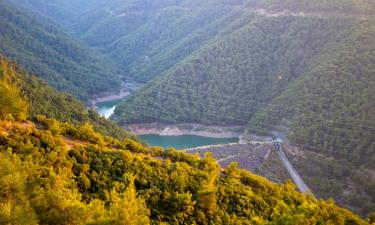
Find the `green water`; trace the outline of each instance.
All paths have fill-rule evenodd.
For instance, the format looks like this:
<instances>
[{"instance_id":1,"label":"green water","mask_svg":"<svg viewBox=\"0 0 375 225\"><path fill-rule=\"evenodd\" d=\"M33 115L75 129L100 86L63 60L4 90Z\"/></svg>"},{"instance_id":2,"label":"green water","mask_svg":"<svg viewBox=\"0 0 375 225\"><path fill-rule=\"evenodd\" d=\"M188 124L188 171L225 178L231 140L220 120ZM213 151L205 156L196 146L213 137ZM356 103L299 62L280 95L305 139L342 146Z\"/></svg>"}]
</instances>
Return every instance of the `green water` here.
<instances>
[{"instance_id":1,"label":"green water","mask_svg":"<svg viewBox=\"0 0 375 225\"><path fill-rule=\"evenodd\" d=\"M117 105L122 100L120 99L121 100L106 101L108 102L98 103L96 106L96 111L97 111L99 115L106 117L104 118L109 118L114 112L115 109Z\"/></svg>"},{"instance_id":2,"label":"green water","mask_svg":"<svg viewBox=\"0 0 375 225\"><path fill-rule=\"evenodd\" d=\"M166 148L168 148L172 147L178 149L194 148L195 147L210 145L221 144L229 143L238 142L239 138L214 138L198 136L191 135L171 136L149 135L139 135L140 139L146 142L148 145L153 146L158 146Z\"/></svg>"},{"instance_id":3,"label":"green water","mask_svg":"<svg viewBox=\"0 0 375 225\"><path fill-rule=\"evenodd\" d=\"M144 141L151 146L158 146L166 148L172 147L178 149L192 148L201 146L230 143L238 142L238 138L214 138L198 136L191 135L171 136L147 135L140 135L140 139ZM112 101L105 102L96 104L96 110L98 113L108 119L113 113L117 105L121 100L115 100Z\"/></svg>"}]
</instances>

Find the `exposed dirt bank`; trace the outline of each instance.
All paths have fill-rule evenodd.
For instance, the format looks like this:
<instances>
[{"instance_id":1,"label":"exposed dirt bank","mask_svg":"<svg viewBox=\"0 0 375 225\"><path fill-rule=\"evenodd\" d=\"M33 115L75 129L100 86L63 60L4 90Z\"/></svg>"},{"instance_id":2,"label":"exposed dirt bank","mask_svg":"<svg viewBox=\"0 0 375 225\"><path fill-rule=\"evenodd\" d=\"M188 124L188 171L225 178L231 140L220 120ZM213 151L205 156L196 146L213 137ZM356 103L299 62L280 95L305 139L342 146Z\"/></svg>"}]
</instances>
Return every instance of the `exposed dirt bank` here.
<instances>
[{"instance_id":1,"label":"exposed dirt bank","mask_svg":"<svg viewBox=\"0 0 375 225\"><path fill-rule=\"evenodd\" d=\"M92 100L91 101L92 104L95 105L99 103L101 103L111 101L122 99L129 95L129 92L120 92L120 93L109 95L101 97L98 97Z\"/></svg>"},{"instance_id":2,"label":"exposed dirt bank","mask_svg":"<svg viewBox=\"0 0 375 225\"><path fill-rule=\"evenodd\" d=\"M121 88L116 90L112 90L105 92L98 93L91 96L90 100L85 104L90 107L94 107L97 105L95 104L106 102L123 99L127 96L132 92L136 90L140 87L140 84L135 83L131 82L121 83Z\"/></svg>"},{"instance_id":3,"label":"exposed dirt bank","mask_svg":"<svg viewBox=\"0 0 375 225\"><path fill-rule=\"evenodd\" d=\"M221 138L227 138L240 137L244 130L244 127L240 126L209 126L198 124L191 124L185 123L170 125L171 124L155 123L149 123L145 124L133 124L124 126L125 129L137 135L155 134L163 136L169 136L190 135L194 135L206 137Z\"/></svg>"}]
</instances>

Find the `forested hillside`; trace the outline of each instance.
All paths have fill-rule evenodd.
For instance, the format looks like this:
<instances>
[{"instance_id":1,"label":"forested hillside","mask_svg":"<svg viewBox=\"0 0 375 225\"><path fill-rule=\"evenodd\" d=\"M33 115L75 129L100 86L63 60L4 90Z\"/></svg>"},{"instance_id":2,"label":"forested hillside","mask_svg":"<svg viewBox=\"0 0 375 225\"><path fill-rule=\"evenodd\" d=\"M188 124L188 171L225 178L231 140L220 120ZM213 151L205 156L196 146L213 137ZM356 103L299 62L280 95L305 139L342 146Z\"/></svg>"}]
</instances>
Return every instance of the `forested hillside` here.
<instances>
[{"instance_id":1,"label":"forested hillside","mask_svg":"<svg viewBox=\"0 0 375 225\"><path fill-rule=\"evenodd\" d=\"M354 25L351 20L319 20L289 17L278 18L254 17L252 21L225 38L212 43L189 58L166 74L156 79L131 98L116 111L120 121L151 121L156 117L160 117L179 121L227 124L246 124L253 114L283 92L308 69L312 62L321 52L334 45L338 41L345 30L350 30ZM132 108L135 113L130 110L126 111L126 107ZM142 110L142 106L147 108ZM167 112L164 116L162 112Z\"/></svg>"},{"instance_id":2,"label":"forested hillside","mask_svg":"<svg viewBox=\"0 0 375 225\"><path fill-rule=\"evenodd\" d=\"M375 28L373 19L356 24L350 35L346 34L341 42L329 51L321 55L308 72L299 80L291 85L289 89L273 100L269 106L259 112L250 120L250 128L262 128L270 129L262 125L277 123L282 118L290 120L290 138L293 142L301 144L308 148L348 158L353 162L364 162L373 167L375 152L375 122L374 118L375 106L374 98L375 94L375 38Z\"/></svg>"},{"instance_id":3,"label":"forested hillside","mask_svg":"<svg viewBox=\"0 0 375 225\"><path fill-rule=\"evenodd\" d=\"M27 105L32 105L18 88L18 83L14 82L15 65L1 58L0 105L0 207L1 223L8 224L141 224L277 224L338 224L365 225L375 221L372 215L366 222L345 209L338 208L332 201L318 201L313 196L300 194L291 183L277 185L248 172L237 169L233 164L223 171L213 158L208 155L204 158L176 151L172 149L148 148L131 139L119 140L109 136L104 136L94 131L89 123L76 126L47 118L43 115L35 116L33 122L25 120L28 113Z\"/></svg>"},{"instance_id":4,"label":"forested hillside","mask_svg":"<svg viewBox=\"0 0 375 225\"><path fill-rule=\"evenodd\" d=\"M119 87L119 69L111 60L94 51L89 49L79 42L74 40L64 33L54 24L40 17L17 8L7 1L0 2L0 53L5 55L10 58L15 60L33 73L37 74L57 89L71 93L81 98L85 98L89 94L106 91L112 88Z\"/></svg>"},{"instance_id":5,"label":"forested hillside","mask_svg":"<svg viewBox=\"0 0 375 225\"><path fill-rule=\"evenodd\" d=\"M144 83L167 71L196 51L215 40L220 39L251 22L251 12L257 12L261 10L274 15L293 12L309 14L314 13L323 16L335 16L351 15L360 17L374 14L375 9L373 0L320 1L322 0L306 1L285 0L281 1L267 0L239 0L235 1L217 0L202 1L194 0L165 0L149 1L145 0L133 1L107 1L101 0L89 1L55 0L47 2L39 0L11 0L15 3L33 11L48 17L60 24L87 45L99 50L115 61L124 68L123 74Z\"/></svg>"},{"instance_id":6,"label":"forested hillside","mask_svg":"<svg viewBox=\"0 0 375 225\"><path fill-rule=\"evenodd\" d=\"M301 0L297 1L293 0L263 0L261 1L257 0L249 1L249 5L253 7L261 8L275 11L286 10L290 12L312 12L334 14L339 14L344 13L348 15L367 15L374 14L375 10L375 2L372 0Z\"/></svg>"},{"instance_id":7,"label":"forested hillside","mask_svg":"<svg viewBox=\"0 0 375 225\"><path fill-rule=\"evenodd\" d=\"M224 38L211 43L193 54L171 70L151 82L116 109L116 119L123 123L160 121L165 122L195 122L207 124L231 124L248 125L249 132L262 133L272 131L279 124L290 128L290 137L294 142L319 151L339 151L343 153L355 153L363 160L374 155L374 105L373 98L375 94L373 61L375 60L374 41L375 31L372 18L334 17L317 17L289 16L271 17L261 15L255 16L252 21Z\"/></svg>"},{"instance_id":8,"label":"forested hillside","mask_svg":"<svg viewBox=\"0 0 375 225\"><path fill-rule=\"evenodd\" d=\"M80 31L80 38L89 45L100 49L126 68L129 75L140 81L148 81L149 79L170 68L214 37L220 33L220 27L224 27L236 20L238 15L244 13L240 10L234 10L232 4L214 4L210 1L160 1L120 1L109 4L101 10L96 10L79 18L79 26L74 28Z\"/></svg>"},{"instance_id":9,"label":"forested hillside","mask_svg":"<svg viewBox=\"0 0 375 225\"><path fill-rule=\"evenodd\" d=\"M164 0L152 1L113 1L107 2L98 0L94 2L79 15L63 26L86 44L102 51L124 67L127 75L141 82L145 82L174 66L174 65L211 40L231 31L227 26L236 27L241 26L250 20L240 16L248 12L239 7L243 2L209 1L186 0L182 1L173 0L169 1ZM59 22L60 18L51 13L46 13L44 1L33 0L34 4L32 8L42 14L46 15ZM59 7L69 12L68 8L63 4ZM22 4L26 0L17 0L18 4ZM66 13L67 18L72 14Z\"/></svg>"},{"instance_id":10,"label":"forested hillside","mask_svg":"<svg viewBox=\"0 0 375 225\"><path fill-rule=\"evenodd\" d=\"M6 0L12 2L23 8L34 12L50 18L65 28L68 28L71 23L74 23L75 19L84 12L89 10L97 6L97 2L100 2L100 0L50 0L46 1L36 0Z\"/></svg>"},{"instance_id":11,"label":"forested hillside","mask_svg":"<svg viewBox=\"0 0 375 225\"><path fill-rule=\"evenodd\" d=\"M158 121L168 123L191 122L207 124L235 125L246 125L248 133L271 135L273 131L285 132L293 144L340 161L330 160L331 167L324 167L319 171L309 171L301 169L313 188L314 193L325 198L327 191L346 206L367 213L375 201L373 193L356 192L350 198L344 195L344 190L352 189L365 190L373 185L373 181L348 183L342 178L346 176L354 179L356 165L361 165L367 168L374 168L375 149L375 113L375 71L374 67L375 57L375 33L374 20L366 14L355 16L357 12L351 11L346 17L340 9L331 14L310 14L310 16L278 14L276 8L269 13L255 13L246 17L251 21L231 31L232 32L204 46L173 68L162 74L129 98L117 108L113 118L125 124ZM306 159L306 164L314 168L320 165L317 161ZM345 168L339 166L341 158L351 162L345 165L346 173L339 170ZM331 168L341 168L332 173ZM366 202L369 204L356 204L359 202ZM307 6L300 7L309 10ZM314 8L308 12L315 12Z\"/></svg>"},{"instance_id":12,"label":"forested hillside","mask_svg":"<svg viewBox=\"0 0 375 225\"><path fill-rule=\"evenodd\" d=\"M130 137L130 135L119 127L114 123L102 118L93 110L86 110L85 106L80 102L75 100L73 96L57 92L43 81L29 74L15 63L8 60L0 54L0 80L7 88L3 89L3 96L13 96L13 93L18 93L23 97L25 101L18 100L13 98L4 98L4 105L8 105L13 107L7 107L9 111L5 108L1 109L3 115L7 114L6 112L13 114L13 110L18 110L21 112L18 117L25 119L26 116L21 109L28 108L28 117L31 119L38 115L44 115L50 118L53 118L61 122L68 122L77 125L82 125L87 122L93 124L95 130L105 135L109 135L122 139L120 138ZM5 93L9 91L9 95Z\"/></svg>"}]
</instances>

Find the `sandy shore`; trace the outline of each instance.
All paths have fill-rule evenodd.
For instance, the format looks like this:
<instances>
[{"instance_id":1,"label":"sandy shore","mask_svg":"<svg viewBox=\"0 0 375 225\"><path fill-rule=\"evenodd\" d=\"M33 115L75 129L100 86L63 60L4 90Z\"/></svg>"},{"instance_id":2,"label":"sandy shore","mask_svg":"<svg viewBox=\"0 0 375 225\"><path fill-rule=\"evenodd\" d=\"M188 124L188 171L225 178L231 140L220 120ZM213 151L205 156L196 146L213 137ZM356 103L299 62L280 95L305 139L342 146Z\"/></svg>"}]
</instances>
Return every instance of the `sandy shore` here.
<instances>
[{"instance_id":1,"label":"sandy shore","mask_svg":"<svg viewBox=\"0 0 375 225\"><path fill-rule=\"evenodd\" d=\"M243 133L244 127L238 126L209 126L198 124L190 124L184 123L172 125L159 123L149 123L147 124L133 124L124 126L125 129L137 135L155 134L163 136L169 136L190 135L194 135L206 137L221 138L230 138L239 137Z\"/></svg>"}]
</instances>

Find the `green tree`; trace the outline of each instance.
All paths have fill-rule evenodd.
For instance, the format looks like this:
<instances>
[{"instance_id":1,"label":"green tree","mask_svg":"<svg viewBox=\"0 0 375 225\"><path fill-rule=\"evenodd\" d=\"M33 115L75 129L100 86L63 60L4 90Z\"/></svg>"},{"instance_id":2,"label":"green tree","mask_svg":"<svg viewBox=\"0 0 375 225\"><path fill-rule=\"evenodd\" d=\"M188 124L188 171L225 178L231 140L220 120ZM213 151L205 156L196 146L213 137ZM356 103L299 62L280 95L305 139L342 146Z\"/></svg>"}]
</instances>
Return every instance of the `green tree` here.
<instances>
[{"instance_id":1,"label":"green tree","mask_svg":"<svg viewBox=\"0 0 375 225\"><path fill-rule=\"evenodd\" d=\"M7 66L6 62L2 60L0 55L0 119L3 119L12 116L17 119L22 120L26 119L28 105L26 101L22 98L20 93L18 89L15 85L11 83L10 78L11 80L10 74L15 73L14 68Z\"/></svg>"},{"instance_id":2,"label":"green tree","mask_svg":"<svg viewBox=\"0 0 375 225\"><path fill-rule=\"evenodd\" d=\"M124 192L120 193L115 188L111 191L110 198L111 203L110 204L110 212L111 224L118 225L145 225L150 224L150 218L149 220L150 213L147 207L145 201L141 197L137 197L137 192L132 181L128 188Z\"/></svg>"},{"instance_id":3,"label":"green tree","mask_svg":"<svg viewBox=\"0 0 375 225\"><path fill-rule=\"evenodd\" d=\"M21 161L17 157L10 154L6 154L0 153L0 225L32 225L37 224L37 219L32 207L31 207L27 197L26 192L27 192L25 183L26 179L24 171L27 168L23 168Z\"/></svg>"},{"instance_id":4,"label":"green tree","mask_svg":"<svg viewBox=\"0 0 375 225\"><path fill-rule=\"evenodd\" d=\"M368 219L371 224L375 224L375 212L373 212L373 213L369 215Z\"/></svg>"}]
</instances>

